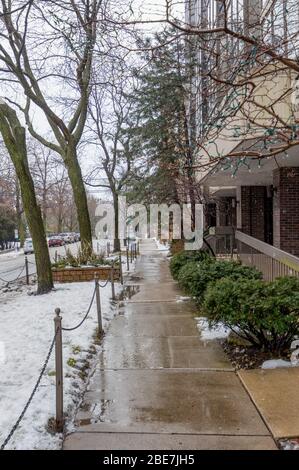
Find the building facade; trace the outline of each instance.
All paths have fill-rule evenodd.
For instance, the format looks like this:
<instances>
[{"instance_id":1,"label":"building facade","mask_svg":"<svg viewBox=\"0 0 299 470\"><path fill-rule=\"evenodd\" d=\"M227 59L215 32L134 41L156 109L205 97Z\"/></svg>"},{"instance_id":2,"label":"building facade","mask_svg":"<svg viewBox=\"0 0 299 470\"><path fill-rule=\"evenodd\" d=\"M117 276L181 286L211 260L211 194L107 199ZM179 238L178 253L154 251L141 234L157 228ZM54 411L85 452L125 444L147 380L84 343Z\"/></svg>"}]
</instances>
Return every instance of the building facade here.
<instances>
[{"instance_id":1,"label":"building facade","mask_svg":"<svg viewBox=\"0 0 299 470\"><path fill-rule=\"evenodd\" d=\"M198 63L193 80L193 98L190 113L196 116L193 121L197 127L198 157L199 168L202 157L212 163L206 169L198 171L198 182L207 198L206 226L229 227L265 244L264 248L271 247L286 253L299 257L299 123L293 93L297 75L292 68L283 66L274 57L262 64L258 50L241 41L220 34L213 51L220 51L220 57L226 59L217 63L214 56L208 53L202 41L198 44L197 59ZM230 29L269 45L276 55L293 60L299 44L293 33L299 30L299 3L292 0L263 1L259 0L227 1L228 8L225 19ZM224 20L221 2L210 0L189 0L186 5L186 22L195 28L208 29L218 28ZM249 95L228 100L229 88L221 83L233 77L235 82L249 76L254 79L255 91ZM245 66L237 67L241 57L247 61ZM222 109L237 109L225 114ZM206 41L212 41L212 34ZM217 83L217 76L223 80ZM239 105L234 107L234 100Z\"/></svg>"}]
</instances>

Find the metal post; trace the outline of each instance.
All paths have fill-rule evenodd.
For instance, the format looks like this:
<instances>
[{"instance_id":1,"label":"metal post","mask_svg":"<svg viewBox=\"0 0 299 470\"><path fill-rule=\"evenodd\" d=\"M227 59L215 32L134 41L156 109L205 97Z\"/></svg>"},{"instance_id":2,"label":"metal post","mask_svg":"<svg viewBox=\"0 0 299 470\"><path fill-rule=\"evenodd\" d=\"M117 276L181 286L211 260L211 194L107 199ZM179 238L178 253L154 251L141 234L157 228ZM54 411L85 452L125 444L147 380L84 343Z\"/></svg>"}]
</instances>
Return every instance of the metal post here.
<instances>
[{"instance_id":1,"label":"metal post","mask_svg":"<svg viewBox=\"0 0 299 470\"><path fill-rule=\"evenodd\" d=\"M112 296L112 300L115 300L115 294L114 277L114 266L112 265L110 273L111 278L111 282Z\"/></svg>"},{"instance_id":2,"label":"metal post","mask_svg":"<svg viewBox=\"0 0 299 470\"><path fill-rule=\"evenodd\" d=\"M100 250L99 249L99 242L97 242L97 252L98 254Z\"/></svg>"},{"instance_id":3,"label":"metal post","mask_svg":"<svg viewBox=\"0 0 299 470\"><path fill-rule=\"evenodd\" d=\"M28 259L26 255L25 257L25 266L26 280L26 284L29 285L29 274Z\"/></svg>"},{"instance_id":4,"label":"metal post","mask_svg":"<svg viewBox=\"0 0 299 470\"><path fill-rule=\"evenodd\" d=\"M132 264L133 260L133 245L131 245L130 248L130 261Z\"/></svg>"},{"instance_id":5,"label":"metal post","mask_svg":"<svg viewBox=\"0 0 299 470\"><path fill-rule=\"evenodd\" d=\"M137 245L137 254L140 255L140 243L138 240Z\"/></svg>"},{"instance_id":6,"label":"metal post","mask_svg":"<svg viewBox=\"0 0 299 470\"><path fill-rule=\"evenodd\" d=\"M98 329L99 335L101 334L103 330L102 325L102 318L101 307L100 288L98 279L96 277L95 281L96 297L97 312L98 322Z\"/></svg>"},{"instance_id":7,"label":"metal post","mask_svg":"<svg viewBox=\"0 0 299 470\"><path fill-rule=\"evenodd\" d=\"M122 262L122 256L120 252L119 254L119 264L120 276L120 280L122 286L123 284L123 277Z\"/></svg>"},{"instance_id":8,"label":"metal post","mask_svg":"<svg viewBox=\"0 0 299 470\"><path fill-rule=\"evenodd\" d=\"M135 261L136 259L137 261L137 243L135 243L134 248Z\"/></svg>"},{"instance_id":9,"label":"metal post","mask_svg":"<svg viewBox=\"0 0 299 470\"><path fill-rule=\"evenodd\" d=\"M59 308L55 308L55 313L56 315L54 319L55 331L55 356L56 378L56 430L62 433L64 424L63 411L63 373L62 350L62 332L60 312L61 312Z\"/></svg>"},{"instance_id":10,"label":"metal post","mask_svg":"<svg viewBox=\"0 0 299 470\"><path fill-rule=\"evenodd\" d=\"M56 249L55 254L55 263L57 263L58 259L58 253Z\"/></svg>"},{"instance_id":11,"label":"metal post","mask_svg":"<svg viewBox=\"0 0 299 470\"><path fill-rule=\"evenodd\" d=\"M129 258L129 248L127 244L126 251L126 255L127 267L127 271L131 270L130 269Z\"/></svg>"}]
</instances>

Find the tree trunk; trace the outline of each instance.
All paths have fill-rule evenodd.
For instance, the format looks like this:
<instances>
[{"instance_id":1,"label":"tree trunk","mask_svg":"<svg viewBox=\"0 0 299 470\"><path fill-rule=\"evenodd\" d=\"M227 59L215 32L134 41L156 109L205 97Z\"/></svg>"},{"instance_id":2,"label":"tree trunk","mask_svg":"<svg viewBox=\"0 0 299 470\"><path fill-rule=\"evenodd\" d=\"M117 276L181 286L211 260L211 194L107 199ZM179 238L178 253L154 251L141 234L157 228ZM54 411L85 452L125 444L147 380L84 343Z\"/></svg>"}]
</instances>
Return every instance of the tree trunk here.
<instances>
[{"instance_id":1,"label":"tree trunk","mask_svg":"<svg viewBox=\"0 0 299 470\"><path fill-rule=\"evenodd\" d=\"M73 189L74 199L77 211L78 221L81 238L81 246L83 251L88 254L92 254L92 236L90 219L87 200L86 192L83 181L81 169L78 161L76 147L71 141L68 145L66 153L65 162L68 171L68 175Z\"/></svg>"},{"instance_id":2,"label":"tree trunk","mask_svg":"<svg viewBox=\"0 0 299 470\"><path fill-rule=\"evenodd\" d=\"M21 249L24 245L24 243L26 236L26 228L23 216L23 208L21 207L20 194L20 187L16 177L16 206L17 222L17 226L19 238L20 245Z\"/></svg>"},{"instance_id":3,"label":"tree trunk","mask_svg":"<svg viewBox=\"0 0 299 470\"><path fill-rule=\"evenodd\" d=\"M118 194L113 192L114 215L114 252L119 252L121 248L120 244L119 233L119 207Z\"/></svg>"},{"instance_id":4,"label":"tree trunk","mask_svg":"<svg viewBox=\"0 0 299 470\"><path fill-rule=\"evenodd\" d=\"M37 202L33 183L28 164L25 129L21 125L14 110L5 104L0 102L0 129L3 139L14 165L19 182L23 205L24 210L34 246L38 281L38 285L37 294L43 294L48 292L53 288L52 273L51 266L47 242L45 234L41 212Z\"/></svg>"}]
</instances>

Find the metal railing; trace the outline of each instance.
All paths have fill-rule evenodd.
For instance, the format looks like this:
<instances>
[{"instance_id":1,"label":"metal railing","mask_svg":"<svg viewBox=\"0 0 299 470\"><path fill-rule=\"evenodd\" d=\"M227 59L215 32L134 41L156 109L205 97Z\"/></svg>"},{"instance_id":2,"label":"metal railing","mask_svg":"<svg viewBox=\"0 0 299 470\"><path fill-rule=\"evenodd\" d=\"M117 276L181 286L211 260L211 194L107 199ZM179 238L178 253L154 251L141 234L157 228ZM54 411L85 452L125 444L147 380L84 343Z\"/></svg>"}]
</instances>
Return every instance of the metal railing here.
<instances>
[{"instance_id":1,"label":"metal railing","mask_svg":"<svg viewBox=\"0 0 299 470\"><path fill-rule=\"evenodd\" d=\"M240 231L236 231L235 236L237 247L238 258L245 264L249 266L254 266L263 273L263 276L266 281L271 281L279 277L288 276L294 276L299 277L299 258L248 235Z\"/></svg>"},{"instance_id":2,"label":"metal railing","mask_svg":"<svg viewBox=\"0 0 299 470\"><path fill-rule=\"evenodd\" d=\"M209 229L209 233L206 235L205 239L209 244L217 258L233 258L234 254L235 246L235 237L234 228L229 226L225 226L221 227L213 227Z\"/></svg>"}]
</instances>

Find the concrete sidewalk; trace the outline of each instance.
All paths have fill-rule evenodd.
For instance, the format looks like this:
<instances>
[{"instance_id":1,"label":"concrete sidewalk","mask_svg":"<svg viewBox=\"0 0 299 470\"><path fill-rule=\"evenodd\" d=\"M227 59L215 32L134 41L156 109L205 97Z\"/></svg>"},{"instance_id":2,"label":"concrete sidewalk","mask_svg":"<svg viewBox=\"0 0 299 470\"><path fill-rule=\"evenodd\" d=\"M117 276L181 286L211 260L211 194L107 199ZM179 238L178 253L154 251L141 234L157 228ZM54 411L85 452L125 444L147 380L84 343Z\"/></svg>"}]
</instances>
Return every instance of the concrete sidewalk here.
<instances>
[{"instance_id":1,"label":"concrete sidewalk","mask_svg":"<svg viewBox=\"0 0 299 470\"><path fill-rule=\"evenodd\" d=\"M137 271L127 283L127 290L130 298L124 303L119 316L113 320L104 340L97 367L76 419L76 430L65 439L64 449L126 450L149 449L276 449L276 445L263 421L219 345L216 341L205 342L200 339L194 318L196 310L192 302L178 302L181 293L170 275L167 258L157 250L154 242L149 240L141 243L141 255L137 264Z\"/></svg>"},{"instance_id":2,"label":"concrete sidewalk","mask_svg":"<svg viewBox=\"0 0 299 470\"><path fill-rule=\"evenodd\" d=\"M238 374L245 388L251 396L252 400L260 412L272 433L275 439L299 437L299 396L298 392L299 386L299 367L293 368L283 368L271 370L247 370L239 371Z\"/></svg>"}]
</instances>

